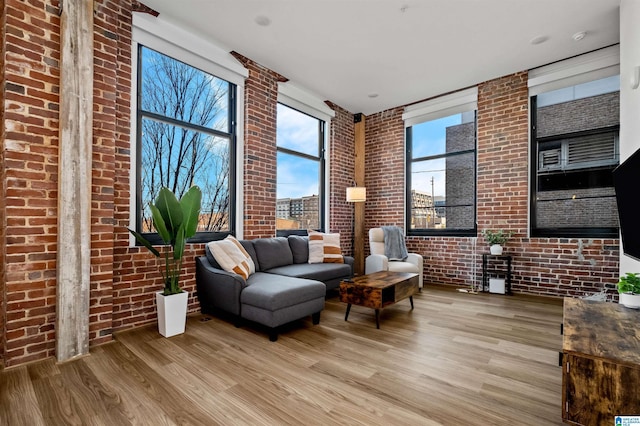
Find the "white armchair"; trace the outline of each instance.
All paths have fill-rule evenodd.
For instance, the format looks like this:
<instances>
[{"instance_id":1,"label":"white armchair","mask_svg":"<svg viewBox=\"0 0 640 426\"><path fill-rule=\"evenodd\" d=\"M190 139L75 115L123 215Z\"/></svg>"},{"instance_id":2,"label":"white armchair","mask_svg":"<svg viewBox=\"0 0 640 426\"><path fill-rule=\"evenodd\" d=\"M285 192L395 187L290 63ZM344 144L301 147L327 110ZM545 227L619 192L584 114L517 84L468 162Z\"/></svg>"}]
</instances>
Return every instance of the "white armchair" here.
<instances>
[{"instance_id":1,"label":"white armchair","mask_svg":"<svg viewBox=\"0 0 640 426\"><path fill-rule=\"evenodd\" d=\"M419 289L421 290L423 286L423 258L420 254L414 253L408 253L408 257L405 261L395 260L389 260L385 255L384 236L384 232L382 228L371 228L369 231L370 255L366 258L365 267L365 274L381 271L410 272L419 274Z\"/></svg>"}]
</instances>

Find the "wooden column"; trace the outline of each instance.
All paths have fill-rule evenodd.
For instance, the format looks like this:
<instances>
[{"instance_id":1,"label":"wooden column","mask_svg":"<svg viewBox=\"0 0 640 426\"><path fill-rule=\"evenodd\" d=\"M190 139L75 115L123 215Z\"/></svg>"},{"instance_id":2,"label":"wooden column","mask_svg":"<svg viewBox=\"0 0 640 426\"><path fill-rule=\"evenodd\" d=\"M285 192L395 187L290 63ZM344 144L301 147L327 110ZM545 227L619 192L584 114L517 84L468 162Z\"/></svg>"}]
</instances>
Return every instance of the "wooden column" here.
<instances>
[{"instance_id":1,"label":"wooden column","mask_svg":"<svg viewBox=\"0 0 640 426\"><path fill-rule=\"evenodd\" d=\"M58 361L64 361L88 353L89 345L90 246L91 238L91 174L93 103L93 0L60 0L61 14L60 107L59 133L57 283L56 354Z\"/></svg>"},{"instance_id":2,"label":"wooden column","mask_svg":"<svg viewBox=\"0 0 640 426\"><path fill-rule=\"evenodd\" d=\"M361 187L365 187L365 116L360 113L354 115L354 174L355 186ZM356 275L360 275L364 274L364 262L365 228L364 224L365 220L365 202L356 202L354 206L354 271Z\"/></svg>"}]
</instances>

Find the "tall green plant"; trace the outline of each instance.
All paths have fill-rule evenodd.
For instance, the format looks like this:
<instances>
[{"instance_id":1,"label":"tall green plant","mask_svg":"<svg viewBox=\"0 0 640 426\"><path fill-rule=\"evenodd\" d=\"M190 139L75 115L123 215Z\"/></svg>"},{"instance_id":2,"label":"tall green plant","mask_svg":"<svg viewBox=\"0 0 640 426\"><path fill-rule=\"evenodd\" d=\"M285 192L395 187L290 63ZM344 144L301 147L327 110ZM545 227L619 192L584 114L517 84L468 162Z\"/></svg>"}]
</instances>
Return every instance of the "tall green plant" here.
<instances>
[{"instance_id":1,"label":"tall green plant","mask_svg":"<svg viewBox=\"0 0 640 426\"><path fill-rule=\"evenodd\" d=\"M149 204L155 229L166 247L163 251L165 264L162 274L164 282L164 296L183 292L179 285L179 281L182 265L182 260L187 239L196 234L200 214L202 193L198 186L192 186L182 197L179 201L173 192L166 187L162 187L155 201ZM157 257L161 257L161 253L145 238L139 232L129 229L139 243L143 245L153 254Z\"/></svg>"}]
</instances>

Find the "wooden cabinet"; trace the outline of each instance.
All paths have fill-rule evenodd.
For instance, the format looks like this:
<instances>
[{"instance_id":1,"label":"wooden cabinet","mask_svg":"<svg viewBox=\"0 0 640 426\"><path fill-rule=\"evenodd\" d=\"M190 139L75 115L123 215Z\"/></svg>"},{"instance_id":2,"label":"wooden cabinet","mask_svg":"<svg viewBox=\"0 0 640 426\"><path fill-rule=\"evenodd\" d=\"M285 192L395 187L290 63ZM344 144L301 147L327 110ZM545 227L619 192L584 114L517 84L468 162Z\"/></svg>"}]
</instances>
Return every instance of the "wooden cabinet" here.
<instances>
[{"instance_id":1,"label":"wooden cabinet","mask_svg":"<svg viewBox=\"0 0 640 426\"><path fill-rule=\"evenodd\" d=\"M600 302L566 298L564 302L563 374L562 393L563 419L565 423L589 426L613 424L616 415L640 415L640 311L626 308L616 303Z\"/></svg>"}]
</instances>

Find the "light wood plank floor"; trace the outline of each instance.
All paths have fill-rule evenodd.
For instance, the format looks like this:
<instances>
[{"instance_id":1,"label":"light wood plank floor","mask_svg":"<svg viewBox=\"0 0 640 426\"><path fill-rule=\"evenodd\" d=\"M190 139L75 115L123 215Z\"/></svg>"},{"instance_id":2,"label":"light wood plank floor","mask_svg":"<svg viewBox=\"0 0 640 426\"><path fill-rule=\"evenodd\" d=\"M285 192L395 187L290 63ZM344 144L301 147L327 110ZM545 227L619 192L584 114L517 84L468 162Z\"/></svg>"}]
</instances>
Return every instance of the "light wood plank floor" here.
<instances>
[{"instance_id":1,"label":"light wood plank floor","mask_svg":"<svg viewBox=\"0 0 640 426\"><path fill-rule=\"evenodd\" d=\"M415 309L411 312L408 299L381 311L381 329L376 330L373 310L353 306L347 323L343 320L346 306L333 297L328 300L319 325L313 327L311 319L300 321L281 335L273 344L263 332L248 326L237 328L230 322L197 314L189 316L185 335L163 339L152 325L116 334L116 341L92 349L90 356L58 365L53 359L0 371L0 425L9 425L261 425L288 424L313 425L561 425L561 371L557 361L562 339L558 331L562 316L561 301L522 296L472 295L435 287L428 287L414 297Z\"/></svg>"}]
</instances>

